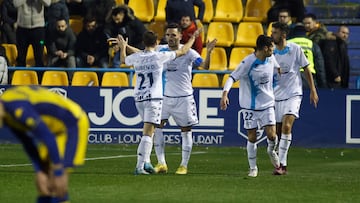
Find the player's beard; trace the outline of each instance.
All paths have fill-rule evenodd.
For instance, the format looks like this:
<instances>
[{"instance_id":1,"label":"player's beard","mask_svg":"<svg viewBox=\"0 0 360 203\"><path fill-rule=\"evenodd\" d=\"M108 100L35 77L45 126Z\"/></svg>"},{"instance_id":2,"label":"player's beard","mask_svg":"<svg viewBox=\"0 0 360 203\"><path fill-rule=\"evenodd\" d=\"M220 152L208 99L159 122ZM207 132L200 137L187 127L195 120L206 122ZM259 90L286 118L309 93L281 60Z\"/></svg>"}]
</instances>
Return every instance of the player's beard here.
<instances>
[{"instance_id":1,"label":"player's beard","mask_svg":"<svg viewBox=\"0 0 360 203\"><path fill-rule=\"evenodd\" d=\"M179 44L176 39L169 39L168 41L168 45L170 49L175 50L177 50L179 45Z\"/></svg>"}]
</instances>

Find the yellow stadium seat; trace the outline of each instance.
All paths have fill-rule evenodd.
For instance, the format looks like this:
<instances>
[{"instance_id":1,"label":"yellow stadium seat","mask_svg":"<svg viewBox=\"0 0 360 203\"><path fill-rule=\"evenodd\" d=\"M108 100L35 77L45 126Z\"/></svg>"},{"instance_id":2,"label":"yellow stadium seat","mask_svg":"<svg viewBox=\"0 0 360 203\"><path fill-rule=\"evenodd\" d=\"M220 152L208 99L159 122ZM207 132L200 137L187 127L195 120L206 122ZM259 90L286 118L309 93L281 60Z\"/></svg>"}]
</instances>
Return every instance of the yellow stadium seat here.
<instances>
[{"instance_id":1,"label":"yellow stadium seat","mask_svg":"<svg viewBox=\"0 0 360 203\"><path fill-rule=\"evenodd\" d=\"M13 74L11 84L14 85L37 85L39 84L38 80L38 76L36 71L28 70L15 70Z\"/></svg>"},{"instance_id":2,"label":"yellow stadium seat","mask_svg":"<svg viewBox=\"0 0 360 203\"><path fill-rule=\"evenodd\" d=\"M154 21L148 24L148 30L154 31L154 32L158 34L158 40L161 40L164 36L165 35L166 23L165 21Z\"/></svg>"},{"instance_id":3,"label":"yellow stadium seat","mask_svg":"<svg viewBox=\"0 0 360 203\"><path fill-rule=\"evenodd\" d=\"M235 70L239 63L247 56L255 51L255 49L254 48L246 47L233 47L230 54L229 65L228 69L231 70Z\"/></svg>"},{"instance_id":4,"label":"yellow stadium seat","mask_svg":"<svg viewBox=\"0 0 360 203\"><path fill-rule=\"evenodd\" d=\"M83 19L81 18L70 18L69 21L69 25L70 27L77 36L82 30L83 28Z\"/></svg>"},{"instance_id":5,"label":"yellow stadium seat","mask_svg":"<svg viewBox=\"0 0 360 203\"><path fill-rule=\"evenodd\" d=\"M45 71L42 77L41 85L46 86L67 86L69 85L69 81L68 76L66 71Z\"/></svg>"},{"instance_id":6,"label":"yellow stadium seat","mask_svg":"<svg viewBox=\"0 0 360 203\"><path fill-rule=\"evenodd\" d=\"M115 4L118 6L124 4L125 4L124 0L115 0Z\"/></svg>"},{"instance_id":7,"label":"yellow stadium seat","mask_svg":"<svg viewBox=\"0 0 360 203\"><path fill-rule=\"evenodd\" d=\"M227 79L229 78L230 74L224 74L222 80L222 86L220 87L224 87L225 84ZM237 81L233 83L232 88L239 88L239 86L240 82L238 81Z\"/></svg>"},{"instance_id":8,"label":"yellow stadium seat","mask_svg":"<svg viewBox=\"0 0 360 203\"><path fill-rule=\"evenodd\" d=\"M129 0L128 5L131 9L132 8L136 17L143 22L151 22L151 21L154 17L154 4L153 0Z\"/></svg>"},{"instance_id":9,"label":"yellow stadium seat","mask_svg":"<svg viewBox=\"0 0 360 203\"><path fill-rule=\"evenodd\" d=\"M18 55L17 48L15 44L9 44L3 43L5 44L1 44L5 49L6 53L5 53L8 59L8 66L16 66L16 62L17 56Z\"/></svg>"},{"instance_id":10,"label":"yellow stadium seat","mask_svg":"<svg viewBox=\"0 0 360 203\"><path fill-rule=\"evenodd\" d=\"M156 16L155 14L154 19L156 21L165 21L166 19L166 15L165 11L167 0L158 0L156 12Z\"/></svg>"},{"instance_id":11,"label":"yellow stadium seat","mask_svg":"<svg viewBox=\"0 0 360 203\"><path fill-rule=\"evenodd\" d=\"M205 23L209 23L213 19L214 13L213 4L212 0L203 0L203 1L205 4L205 9L203 18L202 22ZM197 17L198 15L199 10L197 6L194 6L195 14Z\"/></svg>"},{"instance_id":12,"label":"yellow stadium seat","mask_svg":"<svg viewBox=\"0 0 360 203\"><path fill-rule=\"evenodd\" d=\"M242 0L217 0L217 2L215 10L215 14L213 18L213 21L223 21L236 23L240 22L243 17L243 7Z\"/></svg>"},{"instance_id":13,"label":"yellow stadium seat","mask_svg":"<svg viewBox=\"0 0 360 203\"><path fill-rule=\"evenodd\" d=\"M245 14L243 18L243 21L248 22L260 22L265 23L267 19L267 15L268 11L271 7L271 0L248 0L246 4L245 10Z\"/></svg>"},{"instance_id":14,"label":"yellow stadium seat","mask_svg":"<svg viewBox=\"0 0 360 203\"><path fill-rule=\"evenodd\" d=\"M193 76L192 82L192 86L194 87L203 88L218 88L219 86L219 82L217 74L213 73L195 73Z\"/></svg>"},{"instance_id":15,"label":"yellow stadium seat","mask_svg":"<svg viewBox=\"0 0 360 203\"><path fill-rule=\"evenodd\" d=\"M198 29L202 28L202 30L200 34L202 39L203 45L205 42L205 31L203 23L199 21L196 21L196 25Z\"/></svg>"},{"instance_id":16,"label":"yellow stadium seat","mask_svg":"<svg viewBox=\"0 0 360 203\"><path fill-rule=\"evenodd\" d=\"M96 72L88 71L78 71L74 72L71 85L74 86L99 86L99 82L97 73Z\"/></svg>"},{"instance_id":17,"label":"yellow stadium seat","mask_svg":"<svg viewBox=\"0 0 360 203\"><path fill-rule=\"evenodd\" d=\"M271 36L272 32L272 26L273 22L270 22L267 28L267 36Z\"/></svg>"},{"instance_id":18,"label":"yellow stadium seat","mask_svg":"<svg viewBox=\"0 0 360 203\"><path fill-rule=\"evenodd\" d=\"M236 39L234 43L235 46L254 47L256 47L256 40L259 35L264 34L264 31L261 23L259 22L240 22L237 29L237 34Z\"/></svg>"},{"instance_id":19,"label":"yellow stadium seat","mask_svg":"<svg viewBox=\"0 0 360 203\"><path fill-rule=\"evenodd\" d=\"M34 51L32 45L30 44L28 48L26 59L26 65L27 67L31 67L35 66L35 60ZM47 50L46 46L44 46L43 59L44 64L47 64Z\"/></svg>"},{"instance_id":20,"label":"yellow stadium seat","mask_svg":"<svg viewBox=\"0 0 360 203\"><path fill-rule=\"evenodd\" d=\"M211 22L208 27L206 39L206 41L210 41L216 38L217 40L216 46L230 47L234 42L234 31L232 23L228 22Z\"/></svg>"},{"instance_id":21,"label":"yellow stadium seat","mask_svg":"<svg viewBox=\"0 0 360 203\"><path fill-rule=\"evenodd\" d=\"M215 47L212 51L210 55L209 70L226 70L227 68L227 57L226 53L225 48L221 47ZM207 48L203 48L202 51L201 55L204 60L205 60L207 51Z\"/></svg>"},{"instance_id":22,"label":"yellow stadium seat","mask_svg":"<svg viewBox=\"0 0 360 203\"><path fill-rule=\"evenodd\" d=\"M129 85L129 80L128 75L124 72L105 72L103 75L102 79L101 86L106 87L128 87Z\"/></svg>"}]
</instances>

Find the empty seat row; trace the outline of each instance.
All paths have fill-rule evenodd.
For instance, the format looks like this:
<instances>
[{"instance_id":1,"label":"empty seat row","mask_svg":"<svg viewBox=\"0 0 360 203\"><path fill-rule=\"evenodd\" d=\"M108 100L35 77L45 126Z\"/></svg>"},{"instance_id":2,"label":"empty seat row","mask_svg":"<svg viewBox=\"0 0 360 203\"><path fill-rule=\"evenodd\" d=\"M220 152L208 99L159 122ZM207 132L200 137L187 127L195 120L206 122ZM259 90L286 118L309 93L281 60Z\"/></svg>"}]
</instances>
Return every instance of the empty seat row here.
<instances>
[{"instance_id":1,"label":"empty seat row","mask_svg":"<svg viewBox=\"0 0 360 203\"><path fill-rule=\"evenodd\" d=\"M204 88L215 88L222 87L229 76L229 74L219 75L212 73L194 73L192 83L193 87ZM105 72L102 78L101 85L103 87L130 87L128 75L124 72ZM63 71L45 71L42 78L41 85L46 86L69 86L69 81L68 77L67 72ZM18 70L14 72L11 83L13 85L39 85L39 82L37 72L32 70ZM71 86L100 86L99 82L98 77L96 72L79 71L74 73L71 84ZM135 84L136 80L135 75L132 79L132 83ZM239 87L238 83L234 83L233 87ZM219 83L219 77L222 77L222 83Z\"/></svg>"},{"instance_id":2,"label":"empty seat row","mask_svg":"<svg viewBox=\"0 0 360 203\"><path fill-rule=\"evenodd\" d=\"M225 21L230 22L237 23L241 21L256 22L265 22L267 18L267 13L271 6L271 0L247 0L245 7L245 9L243 5L242 0L218 0L214 8L213 0L203 0L205 4L205 10L204 15L203 22L208 23L212 21ZM140 19L145 22L149 22L153 19L156 21L165 21L165 15L166 17L165 9L167 0L158 0L158 2L156 10L156 14L154 16L154 11L153 0L129 0L129 5L134 11L136 16ZM198 8L194 7L196 14L198 13Z\"/></svg>"},{"instance_id":3,"label":"empty seat row","mask_svg":"<svg viewBox=\"0 0 360 203\"><path fill-rule=\"evenodd\" d=\"M45 71L42 77L41 83L39 83L38 75L36 71L30 70L16 70L13 74L11 82L12 85L38 85L40 84L46 86L69 86L69 79L68 75L66 71ZM72 77L71 84L73 86L100 86L98 76L96 72L86 71L75 71ZM102 77L101 86L105 86L108 87L112 86L121 87L125 87L129 86L129 82L128 75L124 72L105 72Z\"/></svg>"}]
</instances>

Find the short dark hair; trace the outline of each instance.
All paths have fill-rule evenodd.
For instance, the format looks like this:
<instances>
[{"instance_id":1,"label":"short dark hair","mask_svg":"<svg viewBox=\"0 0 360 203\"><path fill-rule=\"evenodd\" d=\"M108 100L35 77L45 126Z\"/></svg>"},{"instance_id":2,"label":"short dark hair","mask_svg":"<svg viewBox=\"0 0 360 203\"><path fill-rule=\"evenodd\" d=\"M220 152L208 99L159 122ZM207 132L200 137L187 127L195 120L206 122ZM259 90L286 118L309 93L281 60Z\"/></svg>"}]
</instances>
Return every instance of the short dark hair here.
<instances>
[{"instance_id":1,"label":"short dark hair","mask_svg":"<svg viewBox=\"0 0 360 203\"><path fill-rule=\"evenodd\" d=\"M143 41L145 46L148 47L155 46L157 42L157 39L158 37L156 33L150 30L146 31L145 32L143 35Z\"/></svg>"},{"instance_id":2,"label":"short dark hair","mask_svg":"<svg viewBox=\"0 0 360 203\"><path fill-rule=\"evenodd\" d=\"M276 22L275 21L272 25L273 28L278 29L282 32L280 33L286 34L286 36L289 34L290 30L288 25L284 23Z\"/></svg>"},{"instance_id":3,"label":"short dark hair","mask_svg":"<svg viewBox=\"0 0 360 203\"><path fill-rule=\"evenodd\" d=\"M316 21L317 19L316 15L312 13L308 13L303 17L306 18L311 18Z\"/></svg>"},{"instance_id":4,"label":"short dark hair","mask_svg":"<svg viewBox=\"0 0 360 203\"><path fill-rule=\"evenodd\" d=\"M271 37L264 35L259 35L256 42L256 50L263 50L265 46L269 47L272 46L274 41L273 40Z\"/></svg>"},{"instance_id":5,"label":"short dark hair","mask_svg":"<svg viewBox=\"0 0 360 203\"><path fill-rule=\"evenodd\" d=\"M179 32L182 32L182 29L180 25L176 23L169 23L171 24L167 25L166 29L178 29Z\"/></svg>"},{"instance_id":6,"label":"short dark hair","mask_svg":"<svg viewBox=\"0 0 360 203\"><path fill-rule=\"evenodd\" d=\"M290 10L286 8L282 8L284 9L280 9L278 13L278 14L283 12L287 12L290 18L291 16L292 15Z\"/></svg>"}]
</instances>

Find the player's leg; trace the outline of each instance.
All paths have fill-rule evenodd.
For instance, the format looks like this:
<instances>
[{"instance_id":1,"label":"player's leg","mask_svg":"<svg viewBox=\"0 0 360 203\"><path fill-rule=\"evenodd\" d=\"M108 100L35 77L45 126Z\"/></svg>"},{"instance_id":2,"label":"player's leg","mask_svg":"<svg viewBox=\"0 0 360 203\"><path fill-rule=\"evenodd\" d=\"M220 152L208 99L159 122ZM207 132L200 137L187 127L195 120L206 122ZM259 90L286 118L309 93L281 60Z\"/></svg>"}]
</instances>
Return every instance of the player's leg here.
<instances>
[{"instance_id":1,"label":"player's leg","mask_svg":"<svg viewBox=\"0 0 360 203\"><path fill-rule=\"evenodd\" d=\"M178 98L175 112L173 113L173 117L177 124L177 125L181 127L182 149L182 159L179 167L175 173L182 175L187 174L188 170L188 165L190 158L192 150L193 144L192 130L192 126L197 124L198 122L197 112L196 105L195 101L192 95L191 96Z\"/></svg>"},{"instance_id":2,"label":"player's leg","mask_svg":"<svg viewBox=\"0 0 360 203\"><path fill-rule=\"evenodd\" d=\"M247 146L247 154L249 166L250 167L248 175L250 177L257 177L258 173L257 160L257 148L256 139L257 141L256 132L256 128L252 128L254 129L248 129L247 132L248 137Z\"/></svg>"},{"instance_id":3,"label":"player's leg","mask_svg":"<svg viewBox=\"0 0 360 203\"><path fill-rule=\"evenodd\" d=\"M161 124L158 126L156 126L154 136L154 143L155 151L157 158L158 162L154 169L155 169L155 173L167 173L168 170L165 158L165 138L163 134L163 128L165 125L167 121L168 120L161 120Z\"/></svg>"},{"instance_id":4,"label":"player's leg","mask_svg":"<svg viewBox=\"0 0 360 203\"><path fill-rule=\"evenodd\" d=\"M188 163L190 159L192 149L193 145L192 130L191 132L192 127L190 126L186 127L181 127L182 146L182 158L181 163L179 167L176 172L176 174L183 175L187 174Z\"/></svg>"},{"instance_id":5,"label":"player's leg","mask_svg":"<svg viewBox=\"0 0 360 203\"><path fill-rule=\"evenodd\" d=\"M302 97L301 96L297 96L289 99L284 102L283 109L282 125L281 132L282 130L281 137L281 138L279 142L279 153L280 163L282 167L282 169L284 173L282 174L287 174L287 158L289 149L291 144L292 136L292 129L294 122L299 116L299 112L301 104Z\"/></svg>"},{"instance_id":6,"label":"player's leg","mask_svg":"<svg viewBox=\"0 0 360 203\"><path fill-rule=\"evenodd\" d=\"M281 138L279 144L279 153L280 163L283 169L284 173L286 173L287 159L288 152L291 144L292 138L292 132L291 134L293 124L295 120L295 116L293 115L284 115L283 119L282 128Z\"/></svg>"},{"instance_id":7,"label":"player's leg","mask_svg":"<svg viewBox=\"0 0 360 203\"><path fill-rule=\"evenodd\" d=\"M135 174L143 174L156 173L150 162L150 157L152 149L153 141L152 137L154 133L155 129L155 125L161 124L160 123L162 107L162 100L156 100L153 101L136 102L136 106L138 111L140 115L143 119L144 124L143 129L143 135L137 149L137 163L136 165Z\"/></svg>"}]
</instances>

